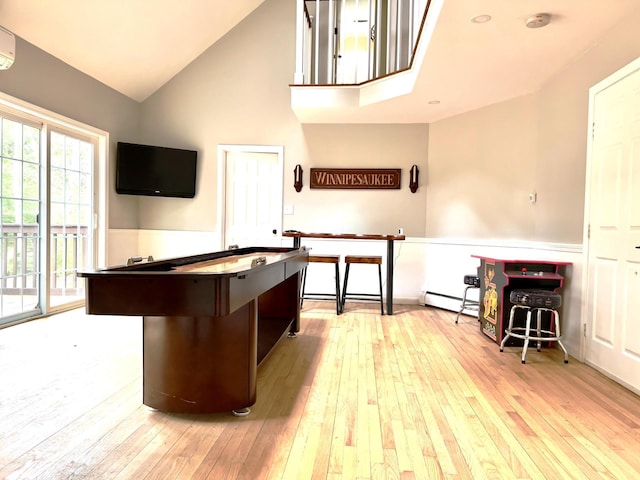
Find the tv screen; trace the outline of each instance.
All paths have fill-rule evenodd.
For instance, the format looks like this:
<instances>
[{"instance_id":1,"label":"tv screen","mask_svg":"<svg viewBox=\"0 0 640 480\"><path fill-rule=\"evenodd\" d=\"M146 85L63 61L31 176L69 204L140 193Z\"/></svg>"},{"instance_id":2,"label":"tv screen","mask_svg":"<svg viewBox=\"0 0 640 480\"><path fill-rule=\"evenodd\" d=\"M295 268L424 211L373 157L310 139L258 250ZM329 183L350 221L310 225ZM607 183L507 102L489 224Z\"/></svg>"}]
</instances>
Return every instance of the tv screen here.
<instances>
[{"instance_id":1,"label":"tv screen","mask_svg":"<svg viewBox=\"0 0 640 480\"><path fill-rule=\"evenodd\" d=\"M119 142L117 146L116 171L116 192L122 194L156 196L191 198L195 197L196 183L197 151Z\"/></svg>"}]
</instances>

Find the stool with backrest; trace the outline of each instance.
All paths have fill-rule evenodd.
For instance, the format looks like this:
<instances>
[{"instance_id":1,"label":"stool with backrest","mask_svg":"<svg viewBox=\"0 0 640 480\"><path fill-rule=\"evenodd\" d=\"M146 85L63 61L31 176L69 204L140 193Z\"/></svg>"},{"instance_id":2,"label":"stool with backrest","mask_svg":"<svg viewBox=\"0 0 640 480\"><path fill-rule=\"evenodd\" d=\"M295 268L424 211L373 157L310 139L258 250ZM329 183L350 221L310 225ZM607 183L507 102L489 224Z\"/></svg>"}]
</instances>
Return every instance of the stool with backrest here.
<instances>
[{"instance_id":1,"label":"stool with backrest","mask_svg":"<svg viewBox=\"0 0 640 480\"><path fill-rule=\"evenodd\" d=\"M301 300L300 304L301 308L305 299L328 300L328 299L335 300L336 304L336 313L339 315L341 311L340 280L339 265L340 259L340 255L332 255L319 254L315 255L309 255L308 259L308 263L331 264L335 265L335 293L306 293L305 291L307 276L307 269L308 267L303 270L302 275Z\"/></svg>"},{"instance_id":2,"label":"stool with backrest","mask_svg":"<svg viewBox=\"0 0 640 480\"><path fill-rule=\"evenodd\" d=\"M373 301L379 300L380 304L381 315L384 315L382 279L382 270L381 272L382 256L347 255L345 258L345 268L344 281L342 294L341 308L343 312L346 299L356 300ZM367 293L349 293L347 289L350 266L354 264L377 265L378 267L379 290L379 294Z\"/></svg>"},{"instance_id":3,"label":"stool with backrest","mask_svg":"<svg viewBox=\"0 0 640 480\"><path fill-rule=\"evenodd\" d=\"M480 281L478 275L464 275L464 281L465 287L460 308L456 316L455 324L457 324L460 316L464 310L470 310L478 312L479 310L479 302L475 300L468 298L468 294L470 289L479 289L480 285Z\"/></svg>"},{"instance_id":4,"label":"stool with backrest","mask_svg":"<svg viewBox=\"0 0 640 480\"><path fill-rule=\"evenodd\" d=\"M562 303L561 295L551 290L531 289L517 289L510 292L510 301L513 305L510 311L509 323L505 331L506 334L501 343L500 350L502 352L507 341L511 337L523 339L524 343L521 358L521 363L525 364L529 341L537 341L537 352L541 351L542 342L557 342L564 353L564 363L568 363L568 354L561 340L560 323L558 309ZM514 326L518 310L523 310L526 314L524 326ZM542 322L544 313L548 314L549 320L549 329L543 329ZM536 322L535 328L531 328L532 319L535 315Z\"/></svg>"}]
</instances>

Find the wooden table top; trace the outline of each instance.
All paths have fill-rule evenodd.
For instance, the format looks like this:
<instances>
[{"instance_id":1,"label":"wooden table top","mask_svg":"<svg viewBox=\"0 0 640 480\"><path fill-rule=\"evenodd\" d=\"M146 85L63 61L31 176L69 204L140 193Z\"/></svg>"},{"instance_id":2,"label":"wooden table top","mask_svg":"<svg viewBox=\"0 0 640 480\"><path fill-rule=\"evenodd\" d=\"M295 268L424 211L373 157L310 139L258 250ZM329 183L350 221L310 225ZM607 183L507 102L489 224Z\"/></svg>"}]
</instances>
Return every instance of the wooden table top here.
<instances>
[{"instance_id":1,"label":"wooden table top","mask_svg":"<svg viewBox=\"0 0 640 480\"><path fill-rule=\"evenodd\" d=\"M405 235L390 234L365 234L343 233L320 233L308 232L286 231L281 234L285 237L291 237L329 239L344 239L367 240L405 240Z\"/></svg>"}]
</instances>

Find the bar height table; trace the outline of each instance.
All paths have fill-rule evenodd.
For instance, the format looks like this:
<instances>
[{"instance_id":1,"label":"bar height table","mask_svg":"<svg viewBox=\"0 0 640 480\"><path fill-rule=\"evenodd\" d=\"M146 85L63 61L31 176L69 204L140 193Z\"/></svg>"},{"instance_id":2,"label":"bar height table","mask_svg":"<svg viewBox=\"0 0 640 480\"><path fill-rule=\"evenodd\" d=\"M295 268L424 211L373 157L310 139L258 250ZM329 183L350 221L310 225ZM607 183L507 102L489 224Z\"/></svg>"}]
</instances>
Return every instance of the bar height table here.
<instances>
[{"instance_id":1,"label":"bar height table","mask_svg":"<svg viewBox=\"0 0 640 480\"><path fill-rule=\"evenodd\" d=\"M330 239L363 240L369 240L386 241L387 245L386 290L386 313L393 316L393 294L394 258L394 242L405 240L405 235L364 234L356 234L342 233L338 234L330 233L310 233L294 231L286 231L281 234L285 237L293 238L293 244L294 248L300 248L301 238Z\"/></svg>"}]
</instances>

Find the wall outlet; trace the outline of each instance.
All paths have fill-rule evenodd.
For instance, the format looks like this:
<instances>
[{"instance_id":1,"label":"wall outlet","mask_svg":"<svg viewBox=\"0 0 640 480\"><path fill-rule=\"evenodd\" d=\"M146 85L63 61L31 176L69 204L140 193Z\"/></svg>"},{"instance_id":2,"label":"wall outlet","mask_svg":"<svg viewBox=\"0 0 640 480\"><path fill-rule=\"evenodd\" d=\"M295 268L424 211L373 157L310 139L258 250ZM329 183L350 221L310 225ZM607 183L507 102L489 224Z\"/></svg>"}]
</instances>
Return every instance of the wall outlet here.
<instances>
[{"instance_id":1,"label":"wall outlet","mask_svg":"<svg viewBox=\"0 0 640 480\"><path fill-rule=\"evenodd\" d=\"M404 233L404 232L403 228L398 228L398 233L399 235L403 235Z\"/></svg>"},{"instance_id":2,"label":"wall outlet","mask_svg":"<svg viewBox=\"0 0 640 480\"><path fill-rule=\"evenodd\" d=\"M536 203L537 199L537 193L535 192L533 192L529 194L529 199L530 203Z\"/></svg>"}]
</instances>

